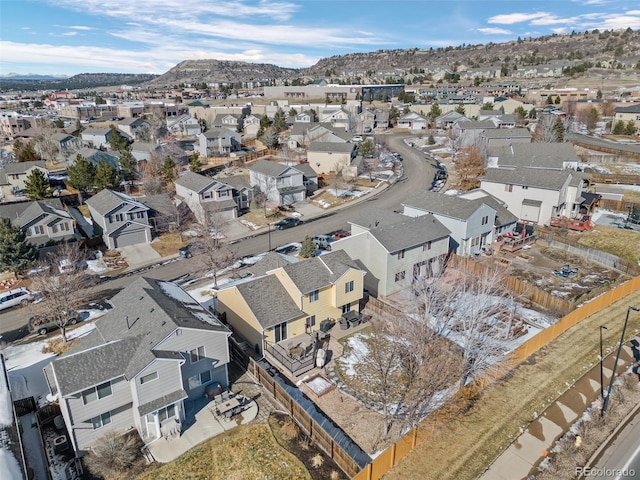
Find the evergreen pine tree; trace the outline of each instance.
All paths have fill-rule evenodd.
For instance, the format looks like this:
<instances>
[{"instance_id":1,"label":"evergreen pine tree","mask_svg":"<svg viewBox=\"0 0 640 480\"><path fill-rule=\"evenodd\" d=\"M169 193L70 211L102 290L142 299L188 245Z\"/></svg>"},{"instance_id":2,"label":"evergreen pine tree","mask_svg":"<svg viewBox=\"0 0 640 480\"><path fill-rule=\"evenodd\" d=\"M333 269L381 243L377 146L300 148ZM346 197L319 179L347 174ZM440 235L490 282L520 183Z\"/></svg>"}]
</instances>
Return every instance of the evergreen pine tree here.
<instances>
[{"instance_id":1,"label":"evergreen pine tree","mask_svg":"<svg viewBox=\"0 0 640 480\"><path fill-rule=\"evenodd\" d=\"M137 162L135 158L131 153L128 148L120 150L120 154L119 163L120 174L122 178L125 182L131 182L136 179L137 173Z\"/></svg>"},{"instance_id":2,"label":"evergreen pine tree","mask_svg":"<svg viewBox=\"0 0 640 480\"><path fill-rule=\"evenodd\" d=\"M199 159L199 157L198 153L194 153L190 155L189 156L189 168L192 172L196 173L200 173L202 165Z\"/></svg>"},{"instance_id":3,"label":"evergreen pine tree","mask_svg":"<svg viewBox=\"0 0 640 480\"><path fill-rule=\"evenodd\" d=\"M120 180L117 170L106 162L104 159L100 159L95 171L93 186L99 190L106 188L115 188L119 186Z\"/></svg>"},{"instance_id":4,"label":"evergreen pine tree","mask_svg":"<svg viewBox=\"0 0 640 480\"><path fill-rule=\"evenodd\" d=\"M28 175L25 181L26 194L29 200L40 200L52 197L54 189L50 186L48 178L43 171L35 167Z\"/></svg>"},{"instance_id":5,"label":"evergreen pine tree","mask_svg":"<svg viewBox=\"0 0 640 480\"><path fill-rule=\"evenodd\" d=\"M317 250L316 246L311 237L306 236L303 242L302 242L299 254L301 257L306 258L315 257Z\"/></svg>"},{"instance_id":6,"label":"evergreen pine tree","mask_svg":"<svg viewBox=\"0 0 640 480\"><path fill-rule=\"evenodd\" d=\"M176 177L175 171L176 165L175 161L168 155L165 159L162 169L162 175L163 179L166 183L170 183L174 181Z\"/></svg>"},{"instance_id":7,"label":"evergreen pine tree","mask_svg":"<svg viewBox=\"0 0 640 480\"><path fill-rule=\"evenodd\" d=\"M553 129L554 133L555 131L556 141L559 142L564 142L565 128L562 120L559 116L554 124Z\"/></svg>"},{"instance_id":8,"label":"evergreen pine tree","mask_svg":"<svg viewBox=\"0 0 640 480\"><path fill-rule=\"evenodd\" d=\"M21 272L30 266L37 258L37 251L35 247L26 241L26 236L22 230L11 225L10 220L5 217L0 220L0 271L4 271Z\"/></svg>"},{"instance_id":9,"label":"evergreen pine tree","mask_svg":"<svg viewBox=\"0 0 640 480\"><path fill-rule=\"evenodd\" d=\"M67 168L68 180L69 185L79 191L78 197L82 204L82 195L94 186L95 166L80 154L78 154L75 163L71 166Z\"/></svg>"}]
</instances>

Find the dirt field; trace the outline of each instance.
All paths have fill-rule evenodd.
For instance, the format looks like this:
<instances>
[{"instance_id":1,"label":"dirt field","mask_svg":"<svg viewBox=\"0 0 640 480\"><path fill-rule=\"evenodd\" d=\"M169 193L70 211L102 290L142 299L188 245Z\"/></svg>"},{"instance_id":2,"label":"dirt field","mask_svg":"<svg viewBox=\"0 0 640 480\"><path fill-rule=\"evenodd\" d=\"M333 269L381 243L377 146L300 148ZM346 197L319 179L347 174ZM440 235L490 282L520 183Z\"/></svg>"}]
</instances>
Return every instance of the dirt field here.
<instances>
[{"instance_id":1,"label":"dirt field","mask_svg":"<svg viewBox=\"0 0 640 480\"><path fill-rule=\"evenodd\" d=\"M510 262L506 272L517 278L565 300L580 303L592 298L605 290L627 278L618 272L560 249L547 246L542 242L538 242L529 249L512 254L501 254L496 256ZM552 273L559 270L565 265L577 269L577 275L565 278ZM492 261L492 257L480 257L484 261Z\"/></svg>"}]
</instances>

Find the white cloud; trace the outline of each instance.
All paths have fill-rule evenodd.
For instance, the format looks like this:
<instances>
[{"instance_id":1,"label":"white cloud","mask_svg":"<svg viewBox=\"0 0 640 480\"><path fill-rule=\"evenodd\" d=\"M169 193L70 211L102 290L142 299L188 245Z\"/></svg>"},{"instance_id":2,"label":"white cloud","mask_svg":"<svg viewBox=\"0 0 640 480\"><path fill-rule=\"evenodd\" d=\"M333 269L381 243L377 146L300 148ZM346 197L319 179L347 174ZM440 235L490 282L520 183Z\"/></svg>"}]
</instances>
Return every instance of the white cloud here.
<instances>
[{"instance_id":1,"label":"white cloud","mask_svg":"<svg viewBox=\"0 0 640 480\"><path fill-rule=\"evenodd\" d=\"M488 28L481 28L477 29L478 31L482 33L487 34L509 35L513 33L512 31L506 29L500 28L490 27L486 27Z\"/></svg>"},{"instance_id":2,"label":"white cloud","mask_svg":"<svg viewBox=\"0 0 640 480\"><path fill-rule=\"evenodd\" d=\"M556 27L558 28L553 28L551 29L553 33L559 34L563 34L567 32L567 31L566 27Z\"/></svg>"},{"instance_id":3,"label":"white cloud","mask_svg":"<svg viewBox=\"0 0 640 480\"><path fill-rule=\"evenodd\" d=\"M74 31L69 31L71 32L66 32L59 35L61 36L74 36L78 35L78 32Z\"/></svg>"},{"instance_id":4,"label":"white cloud","mask_svg":"<svg viewBox=\"0 0 640 480\"><path fill-rule=\"evenodd\" d=\"M550 14L543 12L537 12L535 13L520 13L502 14L491 17L487 20L488 23L493 24L506 24L508 25L517 23L528 22L534 20L538 18L543 17L550 15Z\"/></svg>"}]
</instances>

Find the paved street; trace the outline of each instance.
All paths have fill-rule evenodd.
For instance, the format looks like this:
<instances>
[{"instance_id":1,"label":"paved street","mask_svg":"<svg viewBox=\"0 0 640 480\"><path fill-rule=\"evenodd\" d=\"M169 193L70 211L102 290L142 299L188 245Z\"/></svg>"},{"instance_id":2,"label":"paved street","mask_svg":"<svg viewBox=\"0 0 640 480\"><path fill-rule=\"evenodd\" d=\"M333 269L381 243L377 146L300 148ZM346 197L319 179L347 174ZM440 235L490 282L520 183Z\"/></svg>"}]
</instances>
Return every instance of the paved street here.
<instances>
[{"instance_id":1,"label":"paved street","mask_svg":"<svg viewBox=\"0 0 640 480\"><path fill-rule=\"evenodd\" d=\"M394 184L376 196L368 198L334 211L328 211L313 219L307 219L303 225L285 230L271 230L271 244L272 248L294 242L301 242L306 235L312 236L335 230L349 228L348 222L357 209L370 206L384 210L397 210L401 208L401 202L413 191L431 188L436 170L433 160L427 160L422 153L406 145L402 139L410 135L384 135L390 150L400 153L403 159L403 176ZM172 259L142 270L104 282L90 289L93 301L109 298L141 275L164 280L171 280L190 274L195 277L206 272L197 255L188 259ZM0 314L0 333L5 341L14 341L26 335L26 324L31 313L28 307L10 310ZM231 247L238 258L257 254L269 250L269 239L266 231L258 235L237 241Z\"/></svg>"},{"instance_id":2,"label":"paved street","mask_svg":"<svg viewBox=\"0 0 640 480\"><path fill-rule=\"evenodd\" d=\"M608 448L604 451L599 460L593 468L594 470L593 474L603 479L612 480L617 480L627 478L638 478L640 474L640 417L637 410L635 415L629 422L619 433L616 438Z\"/></svg>"}]
</instances>

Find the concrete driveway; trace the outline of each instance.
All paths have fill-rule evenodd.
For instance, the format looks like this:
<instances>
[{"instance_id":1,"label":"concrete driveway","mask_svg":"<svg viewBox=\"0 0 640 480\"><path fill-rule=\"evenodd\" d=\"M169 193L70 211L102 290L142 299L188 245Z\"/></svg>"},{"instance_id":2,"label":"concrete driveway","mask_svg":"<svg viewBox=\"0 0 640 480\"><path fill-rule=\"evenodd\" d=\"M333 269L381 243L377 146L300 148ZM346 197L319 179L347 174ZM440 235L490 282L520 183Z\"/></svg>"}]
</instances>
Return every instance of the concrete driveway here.
<instances>
[{"instance_id":1,"label":"concrete driveway","mask_svg":"<svg viewBox=\"0 0 640 480\"><path fill-rule=\"evenodd\" d=\"M155 251L149 243L145 243L119 248L118 250L129 265L129 269L134 269L158 262L162 258L159 253Z\"/></svg>"}]
</instances>

